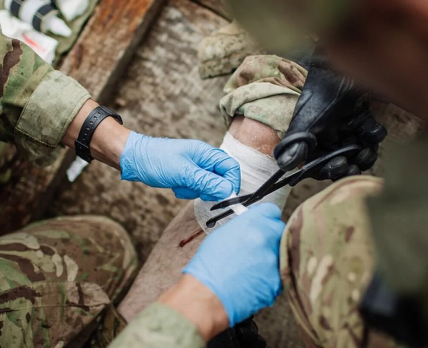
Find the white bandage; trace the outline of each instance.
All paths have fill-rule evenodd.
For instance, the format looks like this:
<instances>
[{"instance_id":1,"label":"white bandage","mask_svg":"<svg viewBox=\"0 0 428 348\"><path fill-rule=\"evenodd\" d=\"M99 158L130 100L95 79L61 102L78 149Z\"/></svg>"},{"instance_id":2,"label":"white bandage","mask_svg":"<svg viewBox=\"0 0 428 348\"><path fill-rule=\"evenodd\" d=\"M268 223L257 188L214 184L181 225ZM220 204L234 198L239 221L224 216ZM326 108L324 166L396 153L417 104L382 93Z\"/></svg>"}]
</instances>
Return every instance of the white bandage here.
<instances>
[{"instance_id":1,"label":"white bandage","mask_svg":"<svg viewBox=\"0 0 428 348\"><path fill-rule=\"evenodd\" d=\"M241 170L241 189L239 195L245 195L254 192L274 174L278 170L278 166L275 160L271 157L261 153L254 149L243 144L237 140L227 131L220 148L227 152L229 155L239 162ZM222 210L210 211L210 209L215 203L211 202L207 202L197 199L194 204L194 209L196 218L199 224L207 233L211 231L205 224L208 220L222 212ZM289 186L286 186L263 198L260 202L270 202L276 204L281 210L283 209L291 189ZM234 215L219 221L214 228L216 228L224 224L236 215ZM238 215L244 212L246 208L241 205L236 205Z\"/></svg>"}]
</instances>

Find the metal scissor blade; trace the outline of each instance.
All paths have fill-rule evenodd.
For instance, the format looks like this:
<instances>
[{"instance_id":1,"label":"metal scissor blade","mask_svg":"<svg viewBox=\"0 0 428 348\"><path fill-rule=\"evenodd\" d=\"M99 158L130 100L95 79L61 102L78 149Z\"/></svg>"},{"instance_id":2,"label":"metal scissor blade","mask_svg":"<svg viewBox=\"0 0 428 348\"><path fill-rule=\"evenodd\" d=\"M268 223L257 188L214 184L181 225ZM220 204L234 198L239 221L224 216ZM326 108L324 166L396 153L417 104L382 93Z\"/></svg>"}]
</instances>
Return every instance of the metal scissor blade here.
<instances>
[{"instance_id":1,"label":"metal scissor blade","mask_svg":"<svg viewBox=\"0 0 428 348\"><path fill-rule=\"evenodd\" d=\"M256 202L268 195L281 188L287 185L291 182L301 174L301 170L293 173L282 180L279 181L270 186L270 188L262 195L257 195L254 193L225 200L216 204L212 206L210 210L213 211L226 208L236 204L241 204L245 205L247 202L251 204ZM255 200L255 198L256 197L259 199Z\"/></svg>"},{"instance_id":2,"label":"metal scissor blade","mask_svg":"<svg viewBox=\"0 0 428 348\"><path fill-rule=\"evenodd\" d=\"M212 206L210 210L213 211L220 209L223 209L233 205L246 203L245 202L254 194L248 194L246 195L237 197L225 200L216 204Z\"/></svg>"},{"instance_id":3,"label":"metal scissor blade","mask_svg":"<svg viewBox=\"0 0 428 348\"><path fill-rule=\"evenodd\" d=\"M209 228L213 228L216 224L219 221L235 213L234 212L232 209L230 209L212 218L206 222L206 226ZM246 207L247 207L254 203L255 203L263 198L265 196L259 196L258 198L250 199L249 199L245 202L241 204Z\"/></svg>"},{"instance_id":4,"label":"metal scissor blade","mask_svg":"<svg viewBox=\"0 0 428 348\"><path fill-rule=\"evenodd\" d=\"M356 145L350 145L348 146L333 152L308 163L299 170L293 173L282 180L278 181L285 173L280 170L277 172L256 191L252 194L247 195L226 200L215 205L211 209L211 211L228 207L237 204L242 204L246 207L257 202L266 196L286 185L294 186L295 185L302 180L310 177L310 173L323 165L336 156L343 155L357 154L362 149ZM233 214L234 210L228 210L216 216L207 221L206 225L210 228L214 227L217 222Z\"/></svg>"},{"instance_id":5,"label":"metal scissor blade","mask_svg":"<svg viewBox=\"0 0 428 348\"><path fill-rule=\"evenodd\" d=\"M302 172L298 171L290 175L284 179L273 184L263 195L259 195L251 194L227 200L219 203L213 206L210 210L215 210L228 207L235 204L239 204L239 203L247 207L261 200L266 196L279 189L287 185ZM217 222L233 214L235 212L231 209L230 209L212 218L205 223L208 228L213 228ZM237 203L236 203L237 199L241 200Z\"/></svg>"}]
</instances>

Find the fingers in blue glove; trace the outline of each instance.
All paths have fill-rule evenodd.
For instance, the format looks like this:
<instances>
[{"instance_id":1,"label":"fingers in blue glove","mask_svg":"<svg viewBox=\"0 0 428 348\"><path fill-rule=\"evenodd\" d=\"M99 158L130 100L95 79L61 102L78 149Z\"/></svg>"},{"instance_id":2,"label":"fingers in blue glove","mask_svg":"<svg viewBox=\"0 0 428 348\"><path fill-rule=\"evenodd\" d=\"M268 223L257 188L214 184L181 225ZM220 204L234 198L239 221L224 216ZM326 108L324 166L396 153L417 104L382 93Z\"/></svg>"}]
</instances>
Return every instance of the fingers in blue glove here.
<instances>
[{"instance_id":1,"label":"fingers in blue glove","mask_svg":"<svg viewBox=\"0 0 428 348\"><path fill-rule=\"evenodd\" d=\"M201 199L205 201L216 201L228 198L236 190L231 181L217 174L204 169L202 169L196 166L189 166L183 176L183 186L184 186L194 191L199 192Z\"/></svg>"},{"instance_id":2,"label":"fingers in blue glove","mask_svg":"<svg viewBox=\"0 0 428 348\"><path fill-rule=\"evenodd\" d=\"M229 189L229 186L223 183L218 189L220 190L215 196L211 192L204 192L201 196L201 200L213 200L212 197L216 196L217 200L228 198L234 191L237 195L240 191L241 181L241 177L240 166L238 162L227 154L225 151L212 147L208 144L202 143L200 152L194 159L196 165L205 170L216 174L225 179L232 184L232 190Z\"/></svg>"},{"instance_id":3,"label":"fingers in blue glove","mask_svg":"<svg viewBox=\"0 0 428 348\"><path fill-rule=\"evenodd\" d=\"M254 207L247 212L235 218L209 235L202 244L194 258L190 262L183 272L190 274L195 277L213 291L223 304L228 315L231 327L244 320L262 308L272 305L282 288L279 271L279 249L280 241L285 225L280 219L282 213L278 207L270 203L265 203Z\"/></svg>"},{"instance_id":4,"label":"fingers in blue glove","mask_svg":"<svg viewBox=\"0 0 428 348\"><path fill-rule=\"evenodd\" d=\"M199 197L204 200L216 201L229 197L233 191L239 192L240 184L240 171L239 164L222 150L213 147L201 141L154 138L131 132L121 157L122 180L140 181L150 186L160 188L173 188L178 198L193 199Z\"/></svg>"},{"instance_id":5,"label":"fingers in blue glove","mask_svg":"<svg viewBox=\"0 0 428 348\"><path fill-rule=\"evenodd\" d=\"M193 200L194 199L199 198L200 194L199 192L189 189L180 187L178 188L174 188L172 189L176 197L176 198L181 199Z\"/></svg>"}]
</instances>

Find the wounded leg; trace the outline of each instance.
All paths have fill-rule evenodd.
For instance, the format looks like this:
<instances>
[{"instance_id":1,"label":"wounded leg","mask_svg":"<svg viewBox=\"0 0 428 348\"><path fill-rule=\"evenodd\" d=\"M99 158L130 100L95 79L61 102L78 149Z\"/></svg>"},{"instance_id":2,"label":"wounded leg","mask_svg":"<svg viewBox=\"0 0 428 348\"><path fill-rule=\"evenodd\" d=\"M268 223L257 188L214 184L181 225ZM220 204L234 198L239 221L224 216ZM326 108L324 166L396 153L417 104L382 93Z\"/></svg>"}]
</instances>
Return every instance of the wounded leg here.
<instances>
[{"instance_id":1,"label":"wounded leg","mask_svg":"<svg viewBox=\"0 0 428 348\"><path fill-rule=\"evenodd\" d=\"M130 320L149 304L157 299L159 295L178 280L181 274L181 270L194 254L206 234L204 230L206 220L219 212L212 213L209 209L213 203L207 203L197 200L188 204L175 218L168 226L143 267L127 296L120 306L119 311L126 320ZM242 163L243 175L243 184L240 191L247 193L261 185L265 180L277 170L275 162L271 156L274 148L279 141L277 134L273 129L257 121L242 117L235 118L225 139L223 147L238 146L227 151L234 152L250 151L254 155L250 158L246 158L247 163ZM289 189L285 188L274 195L267 197L268 201L273 201L282 208L288 195ZM252 171L253 166L259 166L261 161L264 167L262 172ZM234 153L235 157L239 161L240 153ZM197 211L198 218L194 215Z\"/></svg>"},{"instance_id":2,"label":"wounded leg","mask_svg":"<svg viewBox=\"0 0 428 348\"><path fill-rule=\"evenodd\" d=\"M242 183L241 194L251 193L261 186L278 168L272 156L273 150L287 130L298 98L305 80L306 71L295 63L276 56L249 56L241 65L229 80L225 88L226 96L221 99L220 104L221 112L230 128L224 139L222 147L241 164ZM156 300L160 294L177 281L182 269L193 255L208 231L205 226L206 221L218 213L209 211L212 204L197 200L188 204L185 208L170 224L153 250L127 296L120 306L119 311L126 320L130 320L150 303ZM289 188L284 188L268 196L266 200L275 203L282 209L289 193ZM223 219L216 227L227 221Z\"/></svg>"}]
</instances>

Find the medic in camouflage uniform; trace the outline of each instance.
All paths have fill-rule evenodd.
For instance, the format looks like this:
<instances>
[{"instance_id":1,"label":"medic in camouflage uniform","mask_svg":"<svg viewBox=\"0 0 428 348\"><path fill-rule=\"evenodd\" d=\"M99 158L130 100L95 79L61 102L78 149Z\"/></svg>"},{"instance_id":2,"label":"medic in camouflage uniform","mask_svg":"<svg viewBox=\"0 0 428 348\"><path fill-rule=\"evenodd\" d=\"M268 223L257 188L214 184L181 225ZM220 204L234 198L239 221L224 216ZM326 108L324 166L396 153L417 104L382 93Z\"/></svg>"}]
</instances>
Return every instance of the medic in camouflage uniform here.
<instances>
[{"instance_id":1,"label":"medic in camouflage uniform","mask_svg":"<svg viewBox=\"0 0 428 348\"><path fill-rule=\"evenodd\" d=\"M118 313L114 307L131 283L137 270L137 257L126 231L115 222L105 217L85 216L54 219L33 224L17 232L0 237L0 347L82 347L98 326L93 342L94 346L106 347L125 326L126 322ZM17 40L9 39L0 34L0 141L13 143L27 159L39 165L47 165L53 162L59 146L69 125L83 105L90 97L87 91L74 80L53 69L25 45ZM161 347L167 338L170 345L176 347L203 347L205 343L195 326L178 312L159 302L150 306L135 319L134 326L115 343L114 347L126 347L127 339L140 335L145 337L141 347Z\"/></svg>"},{"instance_id":2,"label":"medic in camouflage uniform","mask_svg":"<svg viewBox=\"0 0 428 348\"><path fill-rule=\"evenodd\" d=\"M339 181L300 205L290 218L281 245L281 273L285 290L288 295L304 344L309 348L332 347L361 347L364 339L364 325L358 310L361 298L374 273L373 247L370 235L370 219L366 204L366 198L380 194L383 186L382 179L368 176L358 176ZM220 108L227 124L234 115L244 115L269 126L277 131L279 138L283 138L291 121L293 112L307 76L307 71L300 65L286 59L271 55L244 56L257 52L256 45L234 22L205 39L200 48L201 76L205 78L222 75L238 68L223 89L227 94L220 102ZM378 103L376 117L384 121L390 126L393 136L407 140L416 135L414 131L400 133L396 128L406 128L405 122L418 123L412 115L394 106L388 108ZM378 332L369 331L367 347L399 347L395 341ZM391 151L399 163L416 149L413 144L409 148L401 146L401 157L396 149ZM380 201L372 199L372 209L377 212L382 209ZM371 219L383 228L384 222L374 212ZM233 57L228 63L224 62L229 55ZM397 216L404 217L405 213L401 212Z\"/></svg>"},{"instance_id":3,"label":"medic in camouflage uniform","mask_svg":"<svg viewBox=\"0 0 428 348\"><path fill-rule=\"evenodd\" d=\"M32 225L19 232L0 238L1 285L0 346L81 346L99 320L99 314L117 300L130 281L136 268L135 253L124 230L115 223L105 218L93 217L77 217L52 220ZM379 192L381 184L377 179L362 177L342 180L311 199L298 209L291 219L282 242L281 270L305 343L310 347L357 347L361 340L363 326L356 311L358 300L371 275L372 261L368 231L367 213L362 202L365 196ZM74 115L89 97L86 91L73 80L55 71L21 43L0 36L0 55L2 62L0 81L1 100L0 139L14 143L27 158L40 164L48 164ZM277 117L282 116L269 104L263 105L275 115L271 122L253 101L266 98L277 99L290 118L306 75L305 70L289 61L270 57L281 62L273 67L273 73L255 58L249 58L257 68L254 78L249 78L244 82L230 81L226 90L230 93L264 78L270 80L253 88L276 90L251 96L252 88L241 94L229 95L221 101L222 113L229 116L242 113L269 125L283 135L289 124L280 124ZM148 323L147 347L162 346L162 332L189 331L185 339L177 338L176 347L203 347L204 343L197 334L195 328L177 313L169 310L160 304L154 304L145 311L112 346L121 347L135 333L142 330L141 323ZM119 319L111 314L105 321L113 324L113 330L101 335L109 342ZM373 346L389 347L390 342L381 338L382 344L373 338ZM57 103L65 97L77 100L77 104ZM42 109L51 109L55 118L48 118L42 113ZM92 263L97 263L96 269L88 269ZM54 82L56 89L48 88ZM150 329L158 333L151 336ZM280 94L286 98L276 98Z\"/></svg>"},{"instance_id":4,"label":"medic in camouflage uniform","mask_svg":"<svg viewBox=\"0 0 428 348\"><path fill-rule=\"evenodd\" d=\"M101 313L119 299L123 292L130 283L137 268L137 257L126 231L119 225L108 218L92 216L51 219L33 224L15 233L0 237L0 347L60 347L68 345L76 347L82 346L99 322ZM18 149L30 160L42 165L50 164L55 156L55 152L74 115L90 97L86 90L75 81L54 70L25 45L16 40L10 40L1 35L0 40L1 71L0 76L0 139L5 142L14 142ZM53 110L49 116L44 113L45 109ZM54 83L56 88L50 88Z\"/></svg>"}]
</instances>

